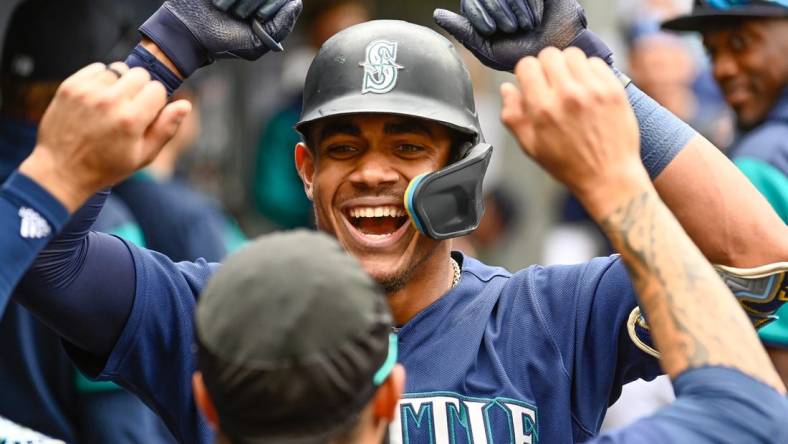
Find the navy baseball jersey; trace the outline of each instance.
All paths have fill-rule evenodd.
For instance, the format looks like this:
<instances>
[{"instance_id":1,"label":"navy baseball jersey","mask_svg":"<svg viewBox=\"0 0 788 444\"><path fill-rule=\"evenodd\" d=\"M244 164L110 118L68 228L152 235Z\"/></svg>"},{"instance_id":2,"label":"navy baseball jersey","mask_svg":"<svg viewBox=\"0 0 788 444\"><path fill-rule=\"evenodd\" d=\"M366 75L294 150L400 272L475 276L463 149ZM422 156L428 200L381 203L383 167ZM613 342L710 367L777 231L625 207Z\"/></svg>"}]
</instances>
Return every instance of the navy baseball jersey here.
<instances>
[{"instance_id":1,"label":"navy baseball jersey","mask_svg":"<svg viewBox=\"0 0 788 444\"><path fill-rule=\"evenodd\" d=\"M624 330L626 319L636 302L624 266L617 257L601 258L584 265L553 267L532 267L513 274L456 254L462 265L462 278L457 286L399 330L401 360L408 372L406 393L399 410L399 418L391 427L392 442L476 443L567 442L584 440L596 434L608 404L617 398L621 384L638 377L652 378L660 372L657 361L634 347ZM72 353L83 369L121 384L147 401L164 419L182 442L210 442L210 433L196 409L191 391L191 375L195 369L193 313L199 292L217 266L203 261L175 264L160 254L126 244L133 258L136 277L134 302L128 320L102 371L92 359L79 352Z\"/></svg>"}]
</instances>

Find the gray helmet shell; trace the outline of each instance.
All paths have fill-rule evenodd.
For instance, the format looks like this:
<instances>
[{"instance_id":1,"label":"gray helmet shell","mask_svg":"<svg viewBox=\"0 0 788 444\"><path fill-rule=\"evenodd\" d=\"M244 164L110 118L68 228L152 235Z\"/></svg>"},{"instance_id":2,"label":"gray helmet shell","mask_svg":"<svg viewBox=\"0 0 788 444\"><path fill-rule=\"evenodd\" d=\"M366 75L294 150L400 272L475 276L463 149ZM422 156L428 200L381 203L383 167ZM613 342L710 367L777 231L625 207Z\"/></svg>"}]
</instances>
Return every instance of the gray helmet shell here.
<instances>
[{"instance_id":1,"label":"gray helmet shell","mask_svg":"<svg viewBox=\"0 0 788 444\"><path fill-rule=\"evenodd\" d=\"M379 20L356 25L336 34L324 44L310 66L305 83L302 116L295 128L303 134L305 125L328 117L364 113L386 113L427 119L471 135L477 143L482 137L468 70L451 42L431 29L403 21Z\"/></svg>"}]
</instances>

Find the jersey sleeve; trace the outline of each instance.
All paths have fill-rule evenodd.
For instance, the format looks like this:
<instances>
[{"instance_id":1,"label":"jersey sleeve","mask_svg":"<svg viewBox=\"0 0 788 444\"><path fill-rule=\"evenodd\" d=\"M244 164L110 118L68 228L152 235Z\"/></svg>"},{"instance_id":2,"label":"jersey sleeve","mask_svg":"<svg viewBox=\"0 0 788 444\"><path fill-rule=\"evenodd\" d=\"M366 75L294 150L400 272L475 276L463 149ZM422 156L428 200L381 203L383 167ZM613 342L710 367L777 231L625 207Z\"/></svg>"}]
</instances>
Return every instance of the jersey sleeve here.
<instances>
[{"instance_id":1,"label":"jersey sleeve","mask_svg":"<svg viewBox=\"0 0 788 444\"><path fill-rule=\"evenodd\" d=\"M640 444L685 443L706 444L726 442L769 443L788 442L788 429L783 425L788 412L788 400L772 388L763 384L736 370L722 367L705 367L685 371L674 382L677 400L651 416L640 420L630 425L599 437L589 442L595 444Z\"/></svg>"},{"instance_id":2,"label":"jersey sleeve","mask_svg":"<svg viewBox=\"0 0 788 444\"><path fill-rule=\"evenodd\" d=\"M539 305L547 328L558 347L571 381L573 416L575 422L591 436L595 435L601 425L607 407L620 397L622 385L639 378L650 380L662 373L657 360L636 347L630 338L626 328L626 323L631 312L637 303L635 293L623 262L617 255L606 258L598 258L582 265L548 267L543 269L536 281Z\"/></svg>"},{"instance_id":3,"label":"jersey sleeve","mask_svg":"<svg viewBox=\"0 0 788 444\"><path fill-rule=\"evenodd\" d=\"M67 222L69 217L68 211L58 201L39 185L22 174L13 173L0 189L0 265L0 319L1 319L12 292L37 255Z\"/></svg>"},{"instance_id":4,"label":"jersey sleeve","mask_svg":"<svg viewBox=\"0 0 788 444\"><path fill-rule=\"evenodd\" d=\"M125 243L132 256L136 275L135 297L128 320L103 368L96 368L96 360L79 350L67 345L67 350L79 367L98 380L110 380L136 394L161 417L179 442L210 442L211 432L198 413L192 393L191 381L196 365L193 317L198 295L218 265L203 261L174 263L164 255Z\"/></svg>"}]
</instances>

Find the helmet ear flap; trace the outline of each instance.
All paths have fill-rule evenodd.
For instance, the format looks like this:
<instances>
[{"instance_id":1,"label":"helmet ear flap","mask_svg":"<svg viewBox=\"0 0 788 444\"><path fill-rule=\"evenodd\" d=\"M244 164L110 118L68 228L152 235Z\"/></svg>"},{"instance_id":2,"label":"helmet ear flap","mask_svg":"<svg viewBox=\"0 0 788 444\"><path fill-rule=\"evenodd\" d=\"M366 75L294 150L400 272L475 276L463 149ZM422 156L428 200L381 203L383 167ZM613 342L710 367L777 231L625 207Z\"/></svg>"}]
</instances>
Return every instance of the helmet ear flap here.
<instances>
[{"instance_id":1,"label":"helmet ear flap","mask_svg":"<svg viewBox=\"0 0 788 444\"><path fill-rule=\"evenodd\" d=\"M483 143L475 145L471 144L463 158L435 172L421 175L412 180L405 194L405 207L415 227L421 232L432 239L441 240L462 236L469 233L477 228L484 212L483 181L492 153L492 146Z\"/></svg>"}]
</instances>

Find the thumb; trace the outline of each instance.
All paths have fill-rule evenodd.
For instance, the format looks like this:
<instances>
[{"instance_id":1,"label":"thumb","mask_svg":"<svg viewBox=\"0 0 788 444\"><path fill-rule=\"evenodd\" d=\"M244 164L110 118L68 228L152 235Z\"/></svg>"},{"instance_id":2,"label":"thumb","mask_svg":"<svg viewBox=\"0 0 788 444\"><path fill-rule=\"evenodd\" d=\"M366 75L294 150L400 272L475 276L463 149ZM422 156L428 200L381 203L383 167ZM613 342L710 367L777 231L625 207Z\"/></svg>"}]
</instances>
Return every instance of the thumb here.
<instances>
[{"instance_id":1,"label":"thumb","mask_svg":"<svg viewBox=\"0 0 788 444\"><path fill-rule=\"evenodd\" d=\"M165 106L154 121L150 124L143 135L142 154L145 164L149 163L155 158L164 146L176 133L179 128L182 121L191 111L191 103L186 100L179 100Z\"/></svg>"},{"instance_id":2,"label":"thumb","mask_svg":"<svg viewBox=\"0 0 788 444\"><path fill-rule=\"evenodd\" d=\"M513 84L506 82L501 85L500 91L502 98L503 105L501 113L501 120L516 138L521 146L529 155L534 156L536 152L533 152L534 142L534 130L532 121L529 120L523 108L523 104L522 95L519 89Z\"/></svg>"},{"instance_id":3,"label":"thumb","mask_svg":"<svg viewBox=\"0 0 788 444\"><path fill-rule=\"evenodd\" d=\"M450 11L443 9L435 9L433 16L434 20L439 26L445 30L457 40L467 47L473 47L475 42L482 38L474 29L471 23L465 17Z\"/></svg>"}]
</instances>

